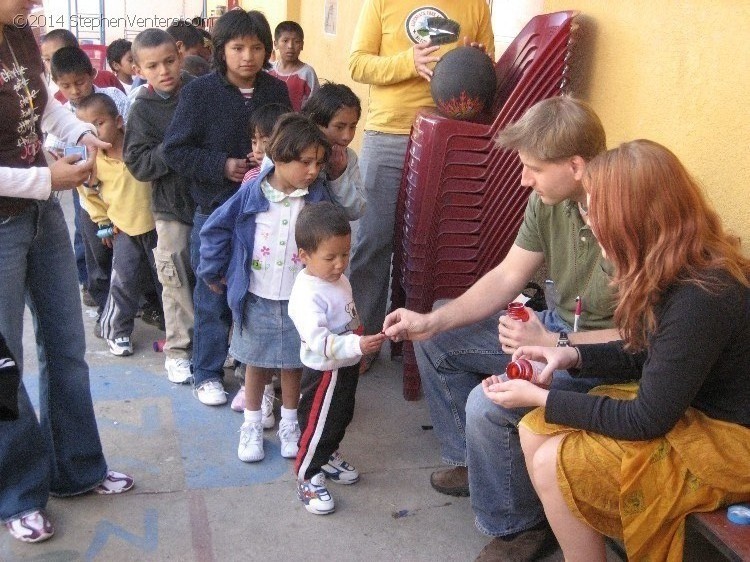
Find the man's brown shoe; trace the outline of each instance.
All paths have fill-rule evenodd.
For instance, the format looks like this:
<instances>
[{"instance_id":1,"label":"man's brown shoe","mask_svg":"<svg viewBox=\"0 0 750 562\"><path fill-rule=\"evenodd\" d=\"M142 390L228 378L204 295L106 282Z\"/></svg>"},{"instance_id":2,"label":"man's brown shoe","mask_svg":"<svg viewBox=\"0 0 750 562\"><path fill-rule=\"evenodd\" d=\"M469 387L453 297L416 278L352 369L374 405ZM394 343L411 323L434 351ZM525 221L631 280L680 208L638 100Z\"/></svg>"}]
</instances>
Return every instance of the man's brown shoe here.
<instances>
[{"instance_id":1,"label":"man's brown shoe","mask_svg":"<svg viewBox=\"0 0 750 562\"><path fill-rule=\"evenodd\" d=\"M453 496L462 497L470 496L469 495L468 468L461 466L456 466L451 468L439 470L432 473L430 479L431 484L434 489L441 493Z\"/></svg>"},{"instance_id":2,"label":"man's brown shoe","mask_svg":"<svg viewBox=\"0 0 750 562\"><path fill-rule=\"evenodd\" d=\"M559 547L553 533L548 524L545 522L527 531L518 533L512 537L497 537L487 544L474 562L529 562L536 561L549 555Z\"/></svg>"}]
</instances>

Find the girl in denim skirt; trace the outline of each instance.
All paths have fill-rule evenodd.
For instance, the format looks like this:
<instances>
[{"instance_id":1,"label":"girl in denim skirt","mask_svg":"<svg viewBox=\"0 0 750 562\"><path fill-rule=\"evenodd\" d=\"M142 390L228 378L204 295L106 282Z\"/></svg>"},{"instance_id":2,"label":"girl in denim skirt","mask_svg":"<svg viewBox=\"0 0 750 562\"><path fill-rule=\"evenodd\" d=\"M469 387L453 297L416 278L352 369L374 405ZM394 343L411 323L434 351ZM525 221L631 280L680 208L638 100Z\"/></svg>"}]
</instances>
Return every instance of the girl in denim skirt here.
<instances>
[{"instance_id":1,"label":"girl in denim skirt","mask_svg":"<svg viewBox=\"0 0 750 562\"><path fill-rule=\"evenodd\" d=\"M230 354L246 366L244 423L241 428L238 455L243 462L256 462L264 459L262 415L261 406L266 377L275 370L281 369L282 408L278 434L283 458L296 458L300 434L297 415L302 367L299 354L300 338L287 312L288 300L296 275L302 268L294 237L297 216L305 204L330 199L327 189L318 174L330 155L330 145L319 128L306 117L296 114L287 114L280 118L267 147L267 154L274 164L240 187L239 191L213 213L200 232L201 243L199 275L215 293L223 293L225 285L234 323Z\"/></svg>"}]
</instances>

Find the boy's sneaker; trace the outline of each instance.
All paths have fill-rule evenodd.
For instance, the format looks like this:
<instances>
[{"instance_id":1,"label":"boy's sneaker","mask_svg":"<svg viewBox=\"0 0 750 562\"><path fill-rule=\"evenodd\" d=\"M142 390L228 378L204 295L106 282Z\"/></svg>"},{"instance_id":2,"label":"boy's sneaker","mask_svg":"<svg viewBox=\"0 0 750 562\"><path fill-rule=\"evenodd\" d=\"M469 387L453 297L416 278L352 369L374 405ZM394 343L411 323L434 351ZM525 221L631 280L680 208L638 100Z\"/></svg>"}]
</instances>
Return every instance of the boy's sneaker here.
<instances>
[{"instance_id":1,"label":"boy's sneaker","mask_svg":"<svg viewBox=\"0 0 750 562\"><path fill-rule=\"evenodd\" d=\"M262 416L262 424L265 429L270 429L274 427L275 423L274 409L275 391L273 385L265 385L261 406Z\"/></svg>"},{"instance_id":2,"label":"boy's sneaker","mask_svg":"<svg viewBox=\"0 0 750 562\"><path fill-rule=\"evenodd\" d=\"M103 495L107 495L118 494L126 492L133 488L134 484L134 480L131 476L121 473L109 470L104 480L93 490L96 494Z\"/></svg>"},{"instance_id":3,"label":"boy's sneaker","mask_svg":"<svg viewBox=\"0 0 750 562\"><path fill-rule=\"evenodd\" d=\"M245 408L245 386L241 385L237 393L233 399L230 406L231 409L237 412L243 412Z\"/></svg>"},{"instance_id":4,"label":"boy's sneaker","mask_svg":"<svg viewBox=\"0 0 750 562\"><path fill-rule=\"evenodd\" d=\"M82 286L81 289L82 300L83 304L87 307L96 307L97 303L89 292L86 287Z\"/></svg>"},{"instance_id":5,"label":"boy's sneaker","mask_svg":"<svg viewBox=\"0 0 750 562\"><path fill-rule=\"evenodd\" d=\"M189 381L192 375L189 360L184 358L167 358L165 361L165 369L167 373L168 379L170 382L178 384L183 384Z\"/></svg>"},{"instance_id":6,"label":"boy's sneaker","mask_svg":"<svg viewBox=\"0 0 750 562\"><path fill-rule=\"evenodd\" d=\"M44 541L52 537L55 531L51 522L42 510L37 510L16 519L9 521L5 524L7 529L14 538L23 542L32 543Z\"/></svg>"},{"instance_id":7,"label":"boy's sneaker","mask_svg":"<svg viewBox=\"0 0 750 562\"><path fill-rule=\"evenodd\" d=\"M325 486L325 476L322 472L315 475L311 478L297 483L297 494L308 512L315 514L323 515L331 513L335 510L334 500Z\"/></svg>"},{"instance_id":8,"label":"boy's sneaker","mask_svg":"<svg viewBox=\"0 0 750 562\"><path fill-rule=\"evenodd\" d=\"M141 319L142 321L155 327L162 331L166 331L163 312L160 309L149 306L144 306L142 310Z\"/></svg>"},{"instance_id":9,"label":"boy's sneaker","mask_svg":"<svg viewBox=\"0 0 750 562\"><path fill-rule=\"evenodd\" d=\"M133 349L130 340L129 336L125 336L112 340L108 338L107 342L111 353L116 356L129 356L133 354Z\"/></svg>"},{"instance_id":10,"label":"boy's sneaker","mask_svg":"<svg viewBox=\"0 0 750 562\"><path fill-rule=\"evenodd\" d=\"M336 483L346 485L358 483L360 477L359 473L356 468L344 460L337 450L329 459L327 463L320 468L324 475L329 479Z\"/></svg>"},{"instance_id":11,"label":"boy's sneaker","mask_svg":"<svg viewBox=\"0 0 750 562\"><path fill-rule=\"evenodd\" d=\"M196 395L200 402L206 405L213 406L221 405L225 404L227 400L225 391L222 383L216 379L202 384L196 389Z\"/></svg>"},{"instance_id":12,"label":"boy's sneaker","mask_svg":"<svg viewBox=\"0 0 750 562\"><path fill-rule=\"evenodd\" d=\"M282 418L279 425L278 435L281 443L281 455L285 458L296 458L298 451L298 442L301 436L299 425L297 421L290 421Z\"/></svg>"},{"instance_id":13,"label":"boy's sneaker","mask_svg":"<svg viewBox=\"0 0 750 562\"><path fill-rule=\"evenodd\" d=\"M246 422L241 426L240 433L240 440L238 448L238 456L241 461L246 462L256 462L264 459L263 438L263 428L260 422Z\"/></svg>"}]
</instances>

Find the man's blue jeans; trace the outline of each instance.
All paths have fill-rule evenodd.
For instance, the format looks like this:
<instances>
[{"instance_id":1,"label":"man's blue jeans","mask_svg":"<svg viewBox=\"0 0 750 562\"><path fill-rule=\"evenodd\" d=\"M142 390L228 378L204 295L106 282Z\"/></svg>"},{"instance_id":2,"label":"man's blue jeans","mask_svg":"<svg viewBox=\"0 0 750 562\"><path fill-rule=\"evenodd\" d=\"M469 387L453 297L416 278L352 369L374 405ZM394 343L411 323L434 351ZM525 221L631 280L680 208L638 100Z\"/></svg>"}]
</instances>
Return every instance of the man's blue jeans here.
<instances>
[{"instance_id":1,"label":"man's blue jeans","mask_svg":"<svg viewBox=\"0 0 750 562\"><path fill-rule=\"evenodd\" d=\"M493 536L501 536L529 529L544 519L542 507L532 487L526 470L516 424L527 410L506 410L487 400L478 384L489 375L504 373L510 357L501 350L497 332L499 314L475 324L440 334L425 342L415 342L414 347L424 392L436 436L440 441L443 462L456 466L468 466L471 501L479 530ZM565 371L556 371L552 387L584 392L601 383L601 379L574 379ZM544 325L552 331L572 330L554 313L546 311L537 314Z\"/></svg>"},{"instance_id":2,"label":"man's blue jeans","mask_svg":"<svg viewBox=\"0 0 750 562\"><path fill-rule=\"evenodd\" d=\"M96 487L106 477L107 467L101 448L89 386L89 369L84 359L85 341L75 259L62 211L56 197L46 201L35 203L18 216L0 218L0 328L22 371L22 342L24 305L28 304L34 321L39 367L39 421L22 381L19 390L19 420L0 422L0 521L4 522L45 507L50 493L63 496L82 493Z\"/></svg>"},{"instance_id":3,"label":"man's blue jeans","mask_svg":"<svg viewBox=\"0 0 750 562\"><path fill-rule=\"evenodd\" d=\"M229 345L229 333L231 325L232 317L227 301L226 293L219 294L213 293L203 279L197 278L193 295L194 313L194 327L192 361L194 384L196 388L205 382L212 380L217 381L223 377L223 365L226 359ZM191 260L193 271L197 272L200 261L200 230L210 216L196 212L194 216L193 227L191 235Z\"/></svg>"}]
</instances>

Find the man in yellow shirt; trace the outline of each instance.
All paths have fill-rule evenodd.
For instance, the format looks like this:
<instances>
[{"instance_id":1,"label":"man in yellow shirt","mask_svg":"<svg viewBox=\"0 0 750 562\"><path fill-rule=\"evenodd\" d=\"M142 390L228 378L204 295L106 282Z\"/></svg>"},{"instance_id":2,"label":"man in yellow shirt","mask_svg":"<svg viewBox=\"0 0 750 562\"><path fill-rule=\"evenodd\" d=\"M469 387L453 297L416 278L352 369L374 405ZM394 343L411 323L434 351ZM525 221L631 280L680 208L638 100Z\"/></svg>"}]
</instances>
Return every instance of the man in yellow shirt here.
<instances>
[{"instance_id":1,"label":"man in yellow shirt","mask_svg":"<svg viewBox=\"0 0 750 562\"><path fill-rule=\"evenodd\" d=\"M433 67L443 54L464 43L460 41L440 46L430 44L427 23L429 17L443 17L460 24L460 37L484 46L491 56L494 42L487 0L435 0L426 4L423 0L365 0L354 35L349 60L349 70L354 81L370 85L369 104L359 165L361 170L367 202L364 215L360 220L350 265L350 278L356 305L367 334L380 333L384 321L390 278L390 269L397 198L411 126L419 109L434 106L429 85ZM366 371L375 357L363 357L361 371Z\"/></svg>"}]
</instances>

